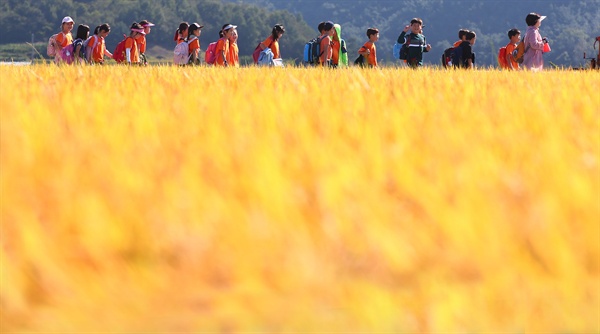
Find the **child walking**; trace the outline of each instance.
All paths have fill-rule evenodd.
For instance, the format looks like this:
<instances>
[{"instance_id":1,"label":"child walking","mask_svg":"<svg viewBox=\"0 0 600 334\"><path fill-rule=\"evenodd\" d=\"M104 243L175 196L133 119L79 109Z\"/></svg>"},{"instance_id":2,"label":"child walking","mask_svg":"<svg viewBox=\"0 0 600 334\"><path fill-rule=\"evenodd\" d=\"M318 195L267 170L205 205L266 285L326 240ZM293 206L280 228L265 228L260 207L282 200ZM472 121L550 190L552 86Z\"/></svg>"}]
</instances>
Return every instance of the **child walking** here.
<instances>
[{"instance_id":1,"label":"child walking","mask_svg":"<svg viewBox=\"0 0 600 334\"><path fill-rule=\"evenodd\" d=\"M79 24L77 31L76 38L73 42L73 48L74 64L83 65L86 61L85 52L86 48L83 44L88 38L90 29L88 25Z\"/></svg>"},{"instance_id":2,"label":"child walking","mask_svg":"<svg viewBox=\"0 0 600 334\"><path fill-rule=\"evenodd\" d=\"M348 67L348 59L347 48L345 40L341 36L341 24L334 24L334 33L332 37L332 49L333 47L332 61L333 67Z\"/></svg>"},{"instance_id":3,"label":"child walking","mask_svg":"<svg viewBox=\"0 0 600 334\"><path fill-rule=\"evenodd\" d=\"M231 34L233 30L237 28L237 26L230 24L226 24L221 31L222 36L217 42L215 50L216 58L215 62L215 66L227 67L229 65L227 60L227 56L229 53L229 48L230 44L229 39Z\"/></svg>"},{"instance_id":4,"label":"child walking","mask_svg":"<svg viewBox=\"0 0 600 334\"><path fill-rule=\"evenodd\" d=\"M331 45L332 43L332 37L334 33L334 22L328 21L323 23L319 24L319 29L321 34L320 39L320 49L321 54L319 58L319 64L322 66L331 66L331 61L333 54L333 49Z\"/></svg>"},{"instance_id":5,"label":"child walking","mask_svg":"<svg viewBox=\"0 0 600 334\"><path fill-rule=\"evenodd\" d=\"M136 22L134 22L129 30L131 31L130 36L126 39L125 44L125 51L126 59L128 64L140 64L139 49L136 41L137 37L141 34L145 34L144 29Z\"/></svg>"},{"instance_id":6,"label":"child walking","mask_svg":"<svg viewBox=\"0 0 600 334\"><path fill-rule=\"evenodd\" d=\"M74 21L71 17L67 16L63 18L61 25L61 31L56 37L53 43L53 46L55 50L55 63L59 65L62 61L61 52L62 54L62 49L71 44L72 44L73 40L71 32L74 25Z\"/></svg>"},{"instance_id":7,"label":"child walking","mask_svg":"<svg viewBox=\"0 0 600 334\"><path fill-rule=\"evenodd\" d=\"M270 48L273 53L273 58L276 59L281 58L280 48L279 43L280 38L282 37L285 32L284 26L280 24L276 24L272 29L271 35L264 40L264 41L259 44L260 51L267 49L265 48Z\"/></svg>"},{"instance_id":8,"label":"child walking","mask_svg":"<svg viewBox=\"0 0 600 334\"><path fill-rule=\"evenodd\" d=\"M193 65L200 65L199 51L200 53L200 45L199 38L201 34L201 30L204 26L197 23L192 23L188 29L188 48L189 60L188 64Z\"/></svg>"},{"instance_id":9,"label":"child walking","mask_svg":"<svg viewBox=\"0 0 600 334\"><path fill-rule=\"evenodd\" d=\"M376 28L369 28L366 33L369 40L359 49L358 53L364 57L367 61L369 67L377 68L377 59L375 42L379 41L379 30Z\"/></svg>"},{"instance_id":10,"label":"child walking","mask_svg":"<svg viewBox=\"0 0 600 334\"><path fill-rule=\"evenodd\" d=\"M476 33L473 31L469 31L466 35L466 40L456 47L453 53L452 63L455 68L460 68L473 69L475 62L475 56L473 52L472 48L476 41Z\"/></svg>"},{"instance_id":11,"label":"child walking","mask_svg":"<svg viewBox=\"0 0 600 334\"><path fill-rule=\"evenodd\" d=\"M147 65L147 59L145 54L147 46L146 35L150 34L151 28L152 27L156 25L152 23L147 20L143 20L138 23L143 29L145 34L141 35L140 34L136 40L136 42L138 45L140 53L140 58L141 62L143 65Z\"/></svg>"},{"instance_id":12,"label":"child walking","mask_svg":"<svg viewBox=\"0 0 600 334\"><path fill-rule=\"evenodd\" d=\"M237 29L233 29L230 35L229 40L229 52L227 56L227 61L230 67L239 67L239 49L237 43L238 38L238 34Z\"/></svg>"},{"instance_id":13,"label":"child walking","mask_svg":"<svg viewBox=\"0 0 600 334\"><path fill-rule=\"evenodd\" d=\"M88 57L88 63L93 64L104 64L104 56L108 56L106 57L111 58L114 56L106 49L105 40L109 33L111 29L109 23L104 23L96 28L95 33L90 39L86 47L86 57Z\"/></svg>"},{"instance_id":14,"label":"child walking","mask_svg":"<svg viewBox=\"0 0 600 334\"><path fill-rule=\"evenodd\" d=\"M506 46L506 61L507 69L512 70L519 70L519 65L515 58L514 52L520 40L521 36L521 32L518 29L514 28L508 31L509 42Z\"/></svg>"},{"instance_id":15,"label":"child walking","mask_svg":"<svg viewBox=\"0 0 600 334\"><path fill-rule=\"evenodd\" d=\"M406 25L404 29L398 38L396 43L403 44L408 44L408 49L407 64L414 68L423 66L423 53L431 51L431 45L426 43L426 37L422 34L423 22L420 18L412 18L410 25ZM411 32L407 34L410 28Z\"/></svg>"}]
</instances>

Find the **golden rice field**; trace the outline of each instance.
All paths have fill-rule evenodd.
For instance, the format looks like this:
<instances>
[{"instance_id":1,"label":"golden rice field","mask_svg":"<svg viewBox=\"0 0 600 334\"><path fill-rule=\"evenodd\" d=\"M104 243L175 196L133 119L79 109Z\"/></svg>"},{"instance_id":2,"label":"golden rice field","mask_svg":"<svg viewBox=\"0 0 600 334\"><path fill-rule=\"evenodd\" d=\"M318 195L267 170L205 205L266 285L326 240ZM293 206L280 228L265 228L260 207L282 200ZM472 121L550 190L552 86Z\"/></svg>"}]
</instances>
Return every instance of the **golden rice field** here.
<instances>
[{"instance_id":1,"label":"golden rice field","mask_svg":"<svg viewBox=\"0 0 600 334\"><path fill-rule=\"evenodd\" d=\"M61 67L40 65L23 67L0 66L1 248L1 332L22 333L592 333L600 333L600 72L551 71L543 73L480 71L401 70L233 69L153 67Z\"/></svg>"}]
</instances>

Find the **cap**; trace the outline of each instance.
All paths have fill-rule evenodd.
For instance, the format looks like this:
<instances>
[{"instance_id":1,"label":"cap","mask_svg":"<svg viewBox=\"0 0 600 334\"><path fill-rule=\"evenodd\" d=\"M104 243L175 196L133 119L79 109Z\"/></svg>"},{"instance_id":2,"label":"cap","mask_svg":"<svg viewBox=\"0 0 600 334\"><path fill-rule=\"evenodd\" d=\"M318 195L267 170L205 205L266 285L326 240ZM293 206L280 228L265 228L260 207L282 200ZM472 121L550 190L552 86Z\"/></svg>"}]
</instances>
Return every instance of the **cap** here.
<instances>
[{"instance_id":1,"label":"cap","mask_svg":"<svg viewBox=\"0 0 600 334\"><path fill-rule=\"evenodd\" d=\"M541 16L539 20L539 21L543 21L547 16Z\"/></svg>"},{"instance_id":2,"label":"cap","mask_svg":"<svg viewBox=\"0 0 600 334\"><path fill-rule=\"evenodd\" d=\"M143 35L147 35L146 34L143 29L141 29L131 28L131 31L139 33Z\"/></svg>"},{"instance_id":3,"label":"cap","mask_svg":"<svg viewBox=\"0 0 600 334\"><path fill-rule=\"evenodd\" d=\"M329 31L330 30L334 27L334 23L332 21L328 21L324 24L323 28L325 31Z\"/></svg>"},{"instance_id":4,"label":"cap","mask_svg":"<svg viewBox=\"0 0 600 334\"><path fill-rule=\"evenodd\" d=\"M156 25L154 24L153 23L146 20L141 20L139 24L143 27L145 28L146 27L152 27Z\"/></svg>"},{"instance_id":5,"label":"cap","mask_svg":"<svg viewBox=\"0 0 600 334\"><path fill-rule=\"evenodd\" d=\"M197 23L192 23L191 25L190 23L189 30L192 30L201 29L205 26L204 25L200 25Z\"/></svg>"},{"instance_id":6,"label":"cap","mask_svg":"<svg viewBox=\"0 0 600 334\"><path fill-rule=\"evenodd\" d=\"M67 16L63 18L62 21L63 25L65 23L70 23L75 21L69 16Z\"/></svg>"},{"instance_id":7,"label":"cap","mask_svg":"<svg viewBox=\"0 0 600 334\"><path fill-rule=\"evenodd\" d=\"M540 22L546 18L546 16L542 16L536 13L529 13L526 17L525 21L528 26L533 26L538 22Z\"/></svg>"},{"instance_id":8,"label":"cap","mask_svg":"<svg viewBox=\"0 0 600 334\"><path fill-rule=\"evenodd\" d=\"M238 27L235 25L230 24L228 25L222 29L223 31L231 29L235 29Z\"/></svg>"}]
</instances>

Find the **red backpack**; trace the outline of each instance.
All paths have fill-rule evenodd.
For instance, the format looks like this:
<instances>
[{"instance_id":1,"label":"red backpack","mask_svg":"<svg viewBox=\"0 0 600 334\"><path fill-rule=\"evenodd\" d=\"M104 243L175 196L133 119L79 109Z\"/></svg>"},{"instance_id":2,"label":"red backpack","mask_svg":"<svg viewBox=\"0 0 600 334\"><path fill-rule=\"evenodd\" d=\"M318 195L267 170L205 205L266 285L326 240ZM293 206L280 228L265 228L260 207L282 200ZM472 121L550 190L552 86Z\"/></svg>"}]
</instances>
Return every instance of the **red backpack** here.
<instances>
[{"instance_id":1,"label":"red backpack","mask_svg":"<svg viewBox=\"0 0 600 334\"><path fill-rule=\"evenodd\" d=\"M506 46L499 48L498 57L498 62L501 68L505 69L510 67L507 61L507 54L506 49L507 51L507 46Z\"/></svg>"},{"instance_id":2,"label":"red backpack","mask_svg":"<svg viewBox=\"0 0 600 334\"><path fill-rule=\"evenodd\" d=\"M131 37L129 37L124 34L124 39L120 42L117 45L113 53L113 59L118 63L126 62L126 57L125 46L126 40Z\"/></svg>"},{"instance_id":3,"label":"red backpack","mask_svg":"<svg viewBox=\"0 0 600 334\"><path fill-rule=\"evenodd\" d=\"M215 63L216 59L216 50L217 42L213 42L211 43L210 43L206 50L205 55L205 61L206 63L211 65Z\"/></svg>"}]
</instances>

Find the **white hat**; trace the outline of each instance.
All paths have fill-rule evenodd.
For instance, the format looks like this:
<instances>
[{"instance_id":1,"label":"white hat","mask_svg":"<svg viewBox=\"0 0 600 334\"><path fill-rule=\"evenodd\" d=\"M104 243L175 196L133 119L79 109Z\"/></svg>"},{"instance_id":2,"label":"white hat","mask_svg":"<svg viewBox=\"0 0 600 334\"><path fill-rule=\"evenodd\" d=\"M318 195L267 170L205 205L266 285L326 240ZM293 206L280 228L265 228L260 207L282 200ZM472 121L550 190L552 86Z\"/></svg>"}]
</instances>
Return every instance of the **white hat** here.
<instances>
[{"instance_id":1,"label":"white hat","mask_svg":"<svg viewBox=\"0 0 600 334\"><path fill-rule=\"evenodd\" d=\"M74 20L69 16L67 16L63 18L62 21L63 24L66 23L74 22Z\"/></svg>"},{"instance_id":2,"label":"white hat","mask_svg":"<svg viewBox=\"0 0 600 334\"><path fill-rule=\"evenodd\" d=\"M223 28L223 31L231 29L236 29L237 27L236 25L232 25L231 24L227 25L227 26Z\"/></svg>"},{"instance_id":3,"label":"white hat","mask_svg":"<svg viewBox=\"0 0 600 334\"><path fill-rule=\"evenodd\" d=\"M539 20L540 22L544 20L547 16L541 16Z\"/></svg>"}]
</instances>

